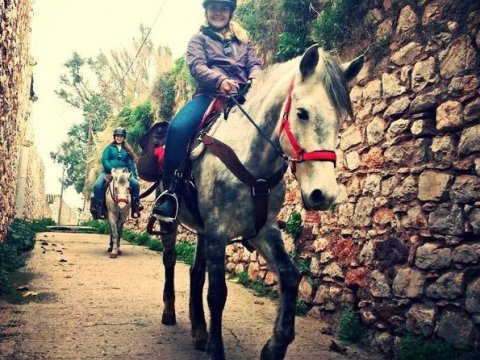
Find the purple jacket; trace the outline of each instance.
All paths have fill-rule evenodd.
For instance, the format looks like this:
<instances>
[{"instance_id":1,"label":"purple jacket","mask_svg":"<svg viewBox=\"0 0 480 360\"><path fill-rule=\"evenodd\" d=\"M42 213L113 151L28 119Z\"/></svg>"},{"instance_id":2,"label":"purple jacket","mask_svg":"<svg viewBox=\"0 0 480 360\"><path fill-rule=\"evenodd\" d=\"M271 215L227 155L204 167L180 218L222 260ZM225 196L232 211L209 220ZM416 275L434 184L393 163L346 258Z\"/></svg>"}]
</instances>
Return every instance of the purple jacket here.
<instances>
[{"instance_id":1,"label":"purple jacket","mask_svg":"<svg viewBox=\"0 0 480 360\"><path fill-rule=\"evenodd\" d=\"M200 32L194 35L191 39L188 44L186 56L186 61L193 77L197 83L197 87L193 96L204 95L214 97L220 94L219 87L222 81L227 78L232 79L244 84L251 78L255 78L263 68L261 61L257 58L255 49L251 42L246 43L242 43L235 37L230 41L225 41L211 29L203 27ZM232 51L229 55L225 55L225 48Z\"/></svg>"}]
</instances>

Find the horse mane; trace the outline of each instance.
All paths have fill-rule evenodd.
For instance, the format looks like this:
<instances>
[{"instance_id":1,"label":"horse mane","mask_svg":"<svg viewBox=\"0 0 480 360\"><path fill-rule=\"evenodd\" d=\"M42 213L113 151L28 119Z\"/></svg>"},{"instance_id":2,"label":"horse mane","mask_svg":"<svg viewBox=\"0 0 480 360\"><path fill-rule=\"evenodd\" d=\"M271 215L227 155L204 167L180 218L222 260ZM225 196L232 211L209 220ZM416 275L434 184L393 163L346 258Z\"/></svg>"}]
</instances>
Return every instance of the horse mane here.
<instances>
[{"instance_id":1,"label":"horse mane","mask_svg":"<svg viewBox=\"0 0 480 360\"><path fill-rule=\"evenodd\" d=\"M328 96L332 102L340 119L346 113L353 118L353 112L346 79L337 61L327 52L319 48L319 61L315 76L318 76L318 80L325 88ZM279 86L278 84L288 85L294 77L297 79L299 74L299 67L301 56L299 56L286 62L274 64L265 68L262 72L257 80L258 83L252 89L251 95L249 93L250 104L254 104L252 108L258 107L258 99L265 100L275 87ZM273 105L283 104L285 97L274 100Z\"/></svg>"},{"instance_id":2,"label":"horse mane","mask_svg":"<svg viewBox=\"0 0 480 360\"><path fill-rule=\"evenodd\" d=\"M324 86L330 99L334 105L340 119L345 112L351 117L353 117L353 111L346 80L344 74L339 65L333 58L331 55L322 50L320 53L320 58L323 59L324 69L320 74L320 80Z\"/></svg>"}]
</instances>

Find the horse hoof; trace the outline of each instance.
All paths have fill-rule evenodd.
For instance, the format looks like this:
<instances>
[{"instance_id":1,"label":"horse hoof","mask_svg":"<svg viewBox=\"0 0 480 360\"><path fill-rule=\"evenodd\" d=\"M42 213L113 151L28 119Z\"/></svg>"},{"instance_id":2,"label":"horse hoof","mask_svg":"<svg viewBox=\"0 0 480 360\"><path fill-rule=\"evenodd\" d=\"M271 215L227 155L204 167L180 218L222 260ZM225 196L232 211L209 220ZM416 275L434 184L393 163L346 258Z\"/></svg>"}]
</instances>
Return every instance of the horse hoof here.
<instances>
[{"instance_id":1,"label":"horse hoof","mask_svg":"<svg viewBox=\"0 0 480 360\"><path fill-rule=\"evenodd\" d=\"M113 253L111 253L110 256L110 258L117 258L117 254Z\"/></svg>"},{"instance_id":2,"label":"horse hoof","mask_svg":"<svg viewBox=\"0 0 480 360\"><path fill-rule=\"evenodd\" d=\"M162 323L169 326L177 324L176 323L176 318L175 314L169 314L163 313L162 316Z\"/></svg>"},{"instance_id":3,"label":"horse hoof","mask_svg":"<svg viewBox=\"0 0 480 360\"><path fill-rule=\"evenodd\" d=\"M108 253L111 253L112 251L112 247L109 247L107 250Z\"/></svg>"},{"instance_id":4,"label":"horse hoof","mask_svg":"<svg viewBox=\"0 0 480 360\"><path fill-rule=\"evenodd\" d=\"M205 352L206 350L207 343L207 339L205 338L195 338L194 341L194 348L197 350Z\"/></svg>"},{"instance_id":5,"label":"horse hoof","mask_svg":"<svg viewBox=\"0 0 480 360\"><path fill-rule=\"evenodd\" d=\"M122 254L121 250L118 250L117 253L118 255L122 255Z\"/></svg>"}]
</instances>

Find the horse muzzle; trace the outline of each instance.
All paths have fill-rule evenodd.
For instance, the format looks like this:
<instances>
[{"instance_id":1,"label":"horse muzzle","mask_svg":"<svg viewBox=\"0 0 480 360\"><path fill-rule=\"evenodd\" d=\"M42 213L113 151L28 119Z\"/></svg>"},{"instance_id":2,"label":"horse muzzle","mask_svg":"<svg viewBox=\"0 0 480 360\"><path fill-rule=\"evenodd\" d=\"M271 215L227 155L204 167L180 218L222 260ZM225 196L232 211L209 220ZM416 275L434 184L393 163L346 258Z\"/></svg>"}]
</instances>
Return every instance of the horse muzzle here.
<instances>
[{"instance_id":1,"label":"horse muzzle","mask_svg":"<svg viewBox=\"0 0 480 360\"><path fill-rule=\"evenodd\" d=\"M116 198L115 201L116 204L122 209L126 207L129 203L129 200L125 198Z\"/></svg>"},{"instance_id":2,"label":"horse muzzle","mask_svg":"<svg viewBox=\"0 0 480 360\"><path fill-rule=\"evenodd\" d=\"M304 208L309 211L322 211L330 209L335 203L335 197L327 195L319 189L314 189L310 194L306 195L302 192L302 200Z\"/></svg>"}]
</instances>

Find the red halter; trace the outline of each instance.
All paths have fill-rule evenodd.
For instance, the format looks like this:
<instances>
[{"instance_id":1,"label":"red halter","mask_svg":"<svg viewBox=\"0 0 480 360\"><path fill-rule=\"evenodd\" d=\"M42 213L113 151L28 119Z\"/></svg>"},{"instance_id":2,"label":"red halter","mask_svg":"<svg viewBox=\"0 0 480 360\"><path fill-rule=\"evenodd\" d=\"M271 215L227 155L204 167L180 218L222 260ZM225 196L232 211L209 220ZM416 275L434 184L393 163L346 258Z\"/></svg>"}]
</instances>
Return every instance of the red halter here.
<instances>
[{"instance_id":1,"label":"red halter","mask_svg":"<svg viewBox=\"0 0 480 360\"><path fill-rule=\"evenodd\" d=\"M288 158L291 164L292 172L294 175L296 172L296 163L306 161L328 161L333 162L334 166L336 165L336 156L335 151L327 150L318 150L307 152L304 151L298 143L294 135L291 131L289 120L289 114L291 107L292 98L292 94L294 86L294 83L292 79L289 89L287 100L285 106L281 124L279 131L279 137L284 129L294 151L293 156Z\"/></svg>"}]
</instances>

